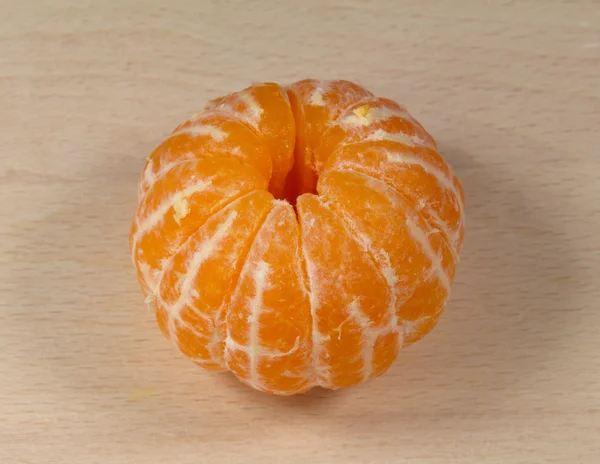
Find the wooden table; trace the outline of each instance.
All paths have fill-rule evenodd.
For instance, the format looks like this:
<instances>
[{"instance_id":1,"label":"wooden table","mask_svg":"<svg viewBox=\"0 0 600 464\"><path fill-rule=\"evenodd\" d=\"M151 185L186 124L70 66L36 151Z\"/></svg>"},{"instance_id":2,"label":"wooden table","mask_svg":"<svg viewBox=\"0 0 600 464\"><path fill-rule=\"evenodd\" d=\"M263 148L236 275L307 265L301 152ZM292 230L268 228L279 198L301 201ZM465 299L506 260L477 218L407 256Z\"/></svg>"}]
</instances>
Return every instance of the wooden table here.
<instances>
[{"instance_id":1,"label":"wooden table","mask_svg":"<svg viewBox=\"0 0 600 464\"><path fill-rule=\"evenodd\" d=\"M0 463L58 463L339 463L350 464L445 463L599 463L600 451L600 3L580 1L448 2L383 0L225 1L2 1L0 19ZM159 332L138 288L126 245L143 160L167 132L208 99L265 79L285 83L306 77L351 79L406 105L430 131L464 183L468 215L466 244L449 306L439 325L426 339L405 351L387 375L363 386L335 393L315 390L306 396L282 399L250 391L228 375L209 375L176 354Z\"/></svg>"}]
</instances>

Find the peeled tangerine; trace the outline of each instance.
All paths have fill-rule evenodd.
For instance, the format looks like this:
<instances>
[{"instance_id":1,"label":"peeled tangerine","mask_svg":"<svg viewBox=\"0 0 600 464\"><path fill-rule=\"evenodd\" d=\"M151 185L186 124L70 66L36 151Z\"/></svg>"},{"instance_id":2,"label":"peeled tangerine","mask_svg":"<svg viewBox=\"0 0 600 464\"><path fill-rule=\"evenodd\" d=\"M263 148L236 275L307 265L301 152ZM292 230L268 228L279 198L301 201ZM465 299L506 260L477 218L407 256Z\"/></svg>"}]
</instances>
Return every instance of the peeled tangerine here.
<instances>
[{"instance_id":1,"label":"peeled tangerine","mask_svg":"<svg viewBox=\"0 0 600 464\"><path fill-rule=\"evenodd\" d=\"M460 183L438 152L434 140L403 107L348 81L301 80L286 88L273 83L257 84L213 101L181 125L147 158L139 184L139 202L131 229L129 246L146 301L154 305L159 328L181 353L209 371L230 371L252 388L278 395L292 395L319 386L329 389L347 387L380 375L391 366L401 347L419 340L434 327L442 312L450 290L463 241L463 193Z\"/></svg>"}]
</instances>

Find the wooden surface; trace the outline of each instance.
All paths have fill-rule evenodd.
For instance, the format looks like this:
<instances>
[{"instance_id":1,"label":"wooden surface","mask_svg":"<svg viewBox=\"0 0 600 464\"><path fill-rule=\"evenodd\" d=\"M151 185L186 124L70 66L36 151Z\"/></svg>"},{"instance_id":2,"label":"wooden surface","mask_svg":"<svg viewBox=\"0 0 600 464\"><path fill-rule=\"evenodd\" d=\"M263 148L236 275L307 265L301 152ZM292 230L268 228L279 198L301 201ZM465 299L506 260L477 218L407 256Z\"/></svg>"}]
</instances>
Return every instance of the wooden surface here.
<instances>
[{"instance_id":1,"label":"wooden surface","mask_svg":"<svg viewBox=\"0 0 600 464\"><path fill-rule=\"evenodd\" d=\"M600 453L600 3L591 1L423 2L341 0L267 1L55 1L9 2L0 3L0 456L1 463L342 463L346 464L449 463L598 463ZM136 183L145 157L178 122L202 106L205 100L264 79L286 83L303 77L348 78L406 105L434 136L464 183L468 216L466 244L450 303L440 324L426 339L405 351L384 378L341 392L314 391L304 397L281 399L250 391L228 375L208 375L175 353L160 333L143 302L127 249L127 235L136 199Z\"/></svg>"}]
</instances>

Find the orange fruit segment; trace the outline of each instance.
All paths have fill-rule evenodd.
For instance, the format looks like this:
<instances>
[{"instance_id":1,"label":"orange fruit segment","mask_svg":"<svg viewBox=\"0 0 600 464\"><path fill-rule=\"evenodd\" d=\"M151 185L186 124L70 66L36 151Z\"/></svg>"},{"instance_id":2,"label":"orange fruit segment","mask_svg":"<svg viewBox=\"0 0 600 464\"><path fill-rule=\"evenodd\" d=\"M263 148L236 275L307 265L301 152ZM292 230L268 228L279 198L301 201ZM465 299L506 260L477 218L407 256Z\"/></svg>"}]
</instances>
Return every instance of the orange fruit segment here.
<instances>
[{"instance_id":1,"label":"orange fruit segment","mask_svg":"<svg viewBox=\"0 0 600 464\"><path fill-rule=\"evenodd\" d=\"M302 231L302 243L311 295L313 354L319 385L331 388L346 387L368 379L373 375L374 346L379 336L398 332L393 298L384 277L366 251L356 240L341 217L319 197L311 194L305 194L298 198L297 208Z\"/></svg>"},{"instance_id":2,"label":"orange fruit segment","mask_svg":"<svg viewBox=\"0 0 600 464\"><path fill-rule=\"evenodd\" d=\"M220 112L232 118L243 122L255 130L267 148L272 160L273 172L269 189L278 199L283 196L286 177L294 162L293 151L295 136L295 124L288 97L284 89L273 83L264 83L254 85L243 90L211 101L207 104L206 109Z\"/></svg>"},{"instance_id":3,"label":"orange fruit segment","mask_svg":"<svg viewBox=\"0 0 600 464\"><path fill-rule=\"evenodd\" d=\"M430 224L440 231L459 255L463 230L462 190L447 165L438 153L431 148L407 146L396 142L377 141L375 142L360 142L343 145L328 158L325 172L344 170L360 173L381 181L393 188L400 195L422 216L427 218Z\"/></svg>"},{"instance_id":4,"label":"orange fruit segment","mask_svg":"<svg viewBox=\"0 0 600 464\"><path fill-rule=\"evenodd\" d=\"M318 386L334 390L355 385L383 374L393 363L402 347L420 340L436 326L448 301L464 239L464 193L459 180L439 153L431 135L402 106L347 80L322 81L306 79L285 87L272 83L257 84L208 102L204 110L180 124L147 158L138 183L138 203L129 235L129 244L140 285L147 301L155 309L158 326L179 352L208 371L231 371L244 385L275 395L294 395Z\"/></svg>"},{"instance_id":5,"label":"orange fruit segment","mask_svg":"<svg viewBox=\"0 0 600 464\"><path fill-rule=\"evenodd\" d=\"M253 167L269 181L272 174L272 163L269 151L256 132L242 122L217 113L200 113L179 125L167 139L156 148L146 161L139 184L139 195L141 199L153 184L175 165L189 160L210 157L225 157L229 156Z\"/></svg>"},{"instance_id":6,"label":"orange fruit segment","mask_svg":"<svg viewBox=\"0 0 600 464\"><path fill-rule=\"evenodd\" d=\"M229 157L193 160L176 165L157 181L140 203L132 229L130 237L131 246L134 251L134 260L143 289L148 295L155 289L165 261L186 241L190 234L200 226L212 215L237 198L254 190L264 190L268 183L257 171Z\"/></svg>"},{"instance_id":7,"label":"orange fruit segment","mask_svg":"<svg viewBox=\"0 0 600 464\"><path fill-rule=\"evenodd\" d=\"M183 353L199 364L212 369L224 369L223 350L225 334L222 322L226 315L225 300L238 278L246 255L262 222L271 209L273 196L265 191L255 190L234 201L208 219L165 264L156 299L157 312L168 337L176 340Z\"/></svg>"},{"instance_id":8,"label":"orange fruit segment","mask_svg":"<svg viewBox=\"0 0 600 464\"><path fill-rule=\"evenodd\" d=\"M333 120L328 128L321 137L321 142L315 152L315 165L319 173L330 155L341 145L362 141L395 141L410 146L437 148L434 140L410 115L405 108L387 99L375 98L369 98L359 101L345 110L337 119Z\"/></svg>"},{"instance_id":9,"label":"orange fruit segment","mask_svg":"<svg viewBox=\"0 0 600 464\"><path fill-rule=\"evenodd\" d=\"M308 390L313 376L309 368L312 352L309 299L302 270L299 227L293 207L288 202L276 201L253 241L237 284L227 305L227 321L226 358L230 369L240 380L256 389L283 394Z\"/></svg>"}]
</instances>

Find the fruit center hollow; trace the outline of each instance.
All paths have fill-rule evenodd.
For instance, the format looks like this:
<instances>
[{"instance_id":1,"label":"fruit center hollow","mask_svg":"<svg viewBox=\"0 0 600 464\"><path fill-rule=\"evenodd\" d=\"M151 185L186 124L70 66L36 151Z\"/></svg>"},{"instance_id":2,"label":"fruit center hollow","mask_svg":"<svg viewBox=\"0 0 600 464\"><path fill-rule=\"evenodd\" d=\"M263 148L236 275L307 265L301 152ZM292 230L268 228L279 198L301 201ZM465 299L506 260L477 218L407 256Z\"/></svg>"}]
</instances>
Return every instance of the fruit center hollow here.
<instances>
[{"instance_id":1,"label":"fruit center hollow","mask_svg":"<svg viewBox=\"0 0 600 464\"><path fill-rule=\"evenodd\" d=\"M294 152L294 162L285 182L282 193L278 195L273 192L276 197L287 201L291 204L295 206L298 197L306 193L316 194L317 190L318 174L310 162L306 159L306 151L299 149L297 143Z\"/></svg>"}]
</instances>

